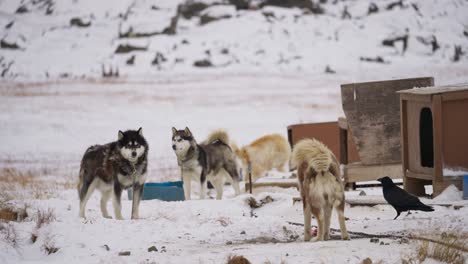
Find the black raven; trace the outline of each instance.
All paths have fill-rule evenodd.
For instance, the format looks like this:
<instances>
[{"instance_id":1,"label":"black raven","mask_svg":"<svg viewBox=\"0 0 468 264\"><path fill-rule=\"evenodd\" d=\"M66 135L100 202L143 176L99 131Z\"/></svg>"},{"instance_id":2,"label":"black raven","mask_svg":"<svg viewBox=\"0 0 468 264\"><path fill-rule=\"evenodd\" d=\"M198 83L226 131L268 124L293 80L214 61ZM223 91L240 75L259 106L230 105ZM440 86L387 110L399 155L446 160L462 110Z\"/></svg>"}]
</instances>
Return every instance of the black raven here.
<instances>
[{"instance_id":1,"label":"black raven","mask_svg":"<svg viewBox=\"0 0 468 264\"><path fill-rule=\"evenodd\" d=\"M394 220L399 216L401 212L413 210L428 211L435 211L432 207L424 204L415 196L411 194L400 188L393 183L392 179L387 176L377 180L382 183L383 191L383 195L386 201L391 205L392 205L397 212L397 214Z\"/></svg>"}]
</instances>

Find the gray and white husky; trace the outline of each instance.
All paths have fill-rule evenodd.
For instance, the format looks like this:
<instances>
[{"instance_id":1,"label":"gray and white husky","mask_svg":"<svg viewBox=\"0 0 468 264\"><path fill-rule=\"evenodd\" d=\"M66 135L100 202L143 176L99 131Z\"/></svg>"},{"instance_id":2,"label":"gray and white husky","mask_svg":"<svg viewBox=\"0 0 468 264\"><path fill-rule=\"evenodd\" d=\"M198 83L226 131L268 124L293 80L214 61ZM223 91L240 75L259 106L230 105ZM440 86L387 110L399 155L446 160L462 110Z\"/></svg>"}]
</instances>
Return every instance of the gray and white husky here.
<instances>
[{"instance_id":1,"label":"gray and white husky","mask_svg":"<svg viewBox=\"0 0 468 264\"><path fill-rule=\"evenodd\" d=\"M118 131L118 140L104 145L95 145L88 148L85 153L82 159L80 168L78 190L80 202L79 216L84 218L86 204L91 195L96 188L101 191L102 195L100 204L103 217L110 218L107 209L107 202L112 196L115 216L116 219L122 219L121 208L121 198L122 190L133 187L133 201L131 218L135 219L139 218L139 205L143 190L143 185L145 181L147 168L147 163L148 145L142 133L142 127L137 130L128 130L124 132Z\"/></svg>"},{"instance_id":2,"label":"gray and white husky","mask_svg":"<svg viewBox=\"0 0 468 264\"><path fill-rule=\"evenodd\" d=\"M240 194L239 183L239 170L236 156L229 145L229 139L228 134L224 131L220 130L212 132L206 140L200 144L197 143L188 127L183 130L178 130L172 127L172 147L177 157L179 167L181 168L185 198L187 200L191 200L191 181L197 181L200 185L200 199L204 199L206 193L207 179L215 187L216 193L216 199L221 199L223 194L223 187L226 179L230 182L234 188L236 195Z\"/></svg>"}]
</instances>

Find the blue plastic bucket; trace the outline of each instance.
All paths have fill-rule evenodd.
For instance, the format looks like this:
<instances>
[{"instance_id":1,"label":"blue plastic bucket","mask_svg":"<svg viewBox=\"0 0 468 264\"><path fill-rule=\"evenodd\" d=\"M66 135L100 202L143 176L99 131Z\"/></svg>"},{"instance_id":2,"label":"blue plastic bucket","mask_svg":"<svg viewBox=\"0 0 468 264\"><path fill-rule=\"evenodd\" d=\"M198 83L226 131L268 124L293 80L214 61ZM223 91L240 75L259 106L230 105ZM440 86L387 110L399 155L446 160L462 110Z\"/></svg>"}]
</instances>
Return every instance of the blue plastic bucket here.
<instances>
[{"instance_id":1,"label":"blue plastic bucket","mask_svg":"<svg viewBox=\"0 0 468 264\"><path fill-rule=\"evenodd\" d=\"M183 181L176 181L174 182L147 183L144 184L142 200L149 200L156 199L166 201L181 201L185 200L183 188ZM128 199L132 201L133 193L132 188L127 191L128 195Z\"/></svg>"},{"instance_id":2,"label":"blue plastic bucket","mask_svg":"<svg viewBox=\"0 0 468 264\"><path fill-rule=\"evenodd\" d=\"M467 200L468 200L468 175L464 175L463 178L463 198Z\"/></svg>"}]
</instances>

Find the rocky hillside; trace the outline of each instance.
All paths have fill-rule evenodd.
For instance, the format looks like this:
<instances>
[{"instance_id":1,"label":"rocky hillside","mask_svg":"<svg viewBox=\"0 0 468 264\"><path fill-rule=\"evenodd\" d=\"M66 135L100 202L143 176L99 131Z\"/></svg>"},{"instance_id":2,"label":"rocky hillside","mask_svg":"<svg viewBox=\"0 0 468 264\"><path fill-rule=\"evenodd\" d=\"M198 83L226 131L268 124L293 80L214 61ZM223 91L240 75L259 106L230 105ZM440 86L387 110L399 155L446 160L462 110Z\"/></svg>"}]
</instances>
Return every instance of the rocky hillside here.
<instances>
[{"instance_id":1,"label":"rocky hillside","mask_svg":"<svg viewBox=\"0 0 468 264\"><path fill-rule=\"evenodd\" d=\"M117 77L142 78L167 74L210 72L268 72L320 74L327 73L352 73L369 67L418 68L428 65L468 65L468 2L463 0L440 1L434 0L342 0L174 0L99 0L0 0L0 76L5 79L36 80L67 78L113 78Z\"/></svg>"}]
</instances>

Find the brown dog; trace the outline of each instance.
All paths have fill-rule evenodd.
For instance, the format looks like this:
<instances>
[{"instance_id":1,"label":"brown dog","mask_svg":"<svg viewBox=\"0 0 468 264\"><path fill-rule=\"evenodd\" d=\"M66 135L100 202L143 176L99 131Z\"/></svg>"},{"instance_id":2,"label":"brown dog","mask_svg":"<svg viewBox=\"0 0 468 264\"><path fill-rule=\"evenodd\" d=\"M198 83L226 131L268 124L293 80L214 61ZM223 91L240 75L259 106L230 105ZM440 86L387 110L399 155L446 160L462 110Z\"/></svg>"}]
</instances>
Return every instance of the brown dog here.
<instances>
[{"instance_id":1,"label":"brown dog","mask_svg":"<svg viewBox=\"0 0 468 264\"><path fill-rule=\"evenodd\" d=\"M315 241L328 240L330 237L329 233L332 208L334 207L337 213L340 226L342 239L348 240L349 238L346 228L344 214L345 199L344 194L344 190L341 179L339 166L335 156L324 144L317 140L313 139L305 139L300 141L294 146L291 159L291 168L298 168L298 173L299 187L303 203L304 219L304 240L308 242L311 238L311 212L318 221L318 231Z\"/></svg>"}]
</instances>

